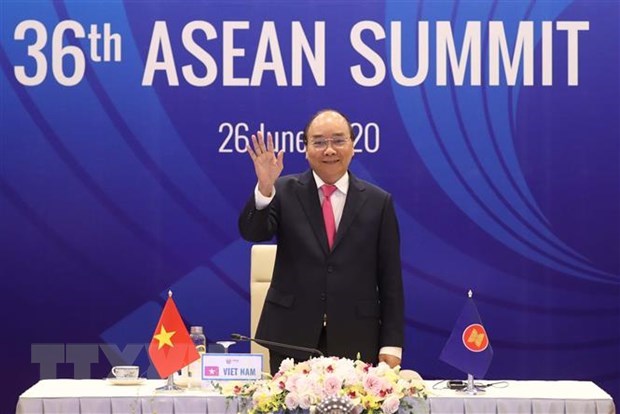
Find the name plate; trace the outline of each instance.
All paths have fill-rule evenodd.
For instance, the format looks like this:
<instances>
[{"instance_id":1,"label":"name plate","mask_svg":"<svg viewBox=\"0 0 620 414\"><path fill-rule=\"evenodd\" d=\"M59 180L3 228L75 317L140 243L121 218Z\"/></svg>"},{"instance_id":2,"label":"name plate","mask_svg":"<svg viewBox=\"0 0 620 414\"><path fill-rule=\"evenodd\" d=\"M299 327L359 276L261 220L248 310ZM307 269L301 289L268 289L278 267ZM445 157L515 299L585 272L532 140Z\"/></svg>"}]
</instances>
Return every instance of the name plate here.
<instances>
[{"instance_id":1,"label":"name plate","mask_svg":"<svg viewBox=\"0 0 620 414\"><path fill-rule=\"evenodd\" d=\"M231 353L225 354L212 354L203 354L202 359L202 380L257 380L262 378L263 354L235 354Z\"/></svg>"}]
</instances>

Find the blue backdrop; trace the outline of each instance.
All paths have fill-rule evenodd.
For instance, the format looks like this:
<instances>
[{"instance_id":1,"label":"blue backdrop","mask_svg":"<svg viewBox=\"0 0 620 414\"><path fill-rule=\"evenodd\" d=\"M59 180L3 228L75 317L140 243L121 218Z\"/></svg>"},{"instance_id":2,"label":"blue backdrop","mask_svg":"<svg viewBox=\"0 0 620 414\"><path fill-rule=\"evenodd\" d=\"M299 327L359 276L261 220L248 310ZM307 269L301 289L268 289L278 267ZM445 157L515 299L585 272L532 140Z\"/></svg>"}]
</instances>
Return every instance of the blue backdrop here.
<instances>
[{"instance_id":1,"label":"blue backdrop","mask_svg":"<svg viewBox=\"0 0 620 414\"><path fill-rule=\"evenodd\" d=\"M72 2L66 1L0 2L0 271L5 282L2 303L2 412L12 412L19 394L43 376L104 378L116 357L105 349L149 342L169 287L187 323L203 325L211 342L227 338L230 332L249 333L249 244L238 237L236 218L256 181L245 147L247 137L259 128L274 133L285 152L285 173L299 172L307 166L297 135L311 114L324 107L339 108L354 121L358 140L351 170L393 193L401 228L407 332L403 364L429 378L463 377L437 358L471 287L495 351L488 378L593 380L616 398L620 397L620 76L620 4L615 0L587 1L303 1L142 1ZM88 371L75 370L75 344L100 344ZM123 355L126 363L138 362L145 372L149 365L144 349ZM42 368L50 359L57 362L54 372Z\"/></svg>"}]
</instances>

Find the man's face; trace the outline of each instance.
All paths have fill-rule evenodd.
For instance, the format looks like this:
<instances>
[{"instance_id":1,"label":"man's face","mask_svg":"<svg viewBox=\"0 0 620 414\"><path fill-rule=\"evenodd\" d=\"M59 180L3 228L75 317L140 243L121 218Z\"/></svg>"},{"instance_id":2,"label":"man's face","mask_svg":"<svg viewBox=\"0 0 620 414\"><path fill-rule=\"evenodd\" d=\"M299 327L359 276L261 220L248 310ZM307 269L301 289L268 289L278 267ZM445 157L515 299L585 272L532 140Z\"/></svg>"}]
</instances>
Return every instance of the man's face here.
<instances>
[{"instance_id":1,"label":"man's face","mask_svg":"<svg viewBox=\"0 0 620 414\"><path fill-rule=\"evenodd\" d=\"M338 113L329 111L319 114L308 127L306 157L311 167L325 183L332 184L342 177L346 172L354 154L352 137L350 137L350 133L347 121Z\"/></svg>"}]
</instances>

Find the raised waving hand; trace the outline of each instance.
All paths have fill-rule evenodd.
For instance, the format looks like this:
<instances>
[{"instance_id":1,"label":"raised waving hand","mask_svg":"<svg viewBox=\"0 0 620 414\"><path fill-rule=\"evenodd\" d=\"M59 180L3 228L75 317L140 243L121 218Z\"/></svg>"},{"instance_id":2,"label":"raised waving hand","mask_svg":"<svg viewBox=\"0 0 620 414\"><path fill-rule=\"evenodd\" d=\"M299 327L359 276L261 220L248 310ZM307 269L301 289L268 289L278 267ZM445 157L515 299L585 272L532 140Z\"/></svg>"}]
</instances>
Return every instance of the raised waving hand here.
<instances>
[{"instance_id":1,"label":"raised waving hand","mask_svg":"<svg viewBox=\"0 0 620 414\"><path fill-rule=\"evenodd\" d=\"M267 142L265 145L264 137L260 131L255 135L251 135L252 145L247 146L248 152L254 164L255 171L258 181L258 188L261 194L269 198L272 194L275 182L280 175L283 169L283 159L284 151L282 150L275 154L273 140L271 133L267 133Z\"/></svg>"}]
</instances>

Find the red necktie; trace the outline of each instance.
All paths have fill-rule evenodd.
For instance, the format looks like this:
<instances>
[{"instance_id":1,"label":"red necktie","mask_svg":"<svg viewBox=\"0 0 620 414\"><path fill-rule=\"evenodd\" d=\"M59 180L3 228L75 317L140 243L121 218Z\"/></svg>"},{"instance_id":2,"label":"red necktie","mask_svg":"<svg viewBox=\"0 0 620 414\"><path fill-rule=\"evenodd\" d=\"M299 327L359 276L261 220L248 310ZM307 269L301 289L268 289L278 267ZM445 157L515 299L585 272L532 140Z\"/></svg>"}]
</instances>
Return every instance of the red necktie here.
<instances>
[{"instance_id":1,"label":"red necktie","mask_svg":"<svg viewBox=\"0 0 620 414\"><path fill-rule=\"evenodd\" d=\"M336 230L335 219L333 210L330 198L333 193L337 188L336 186L327 184L320 186L324 196L322 207L323 215L329 248L331 249L333 245L336 234Z\"/></svg>"}]
</instances>

